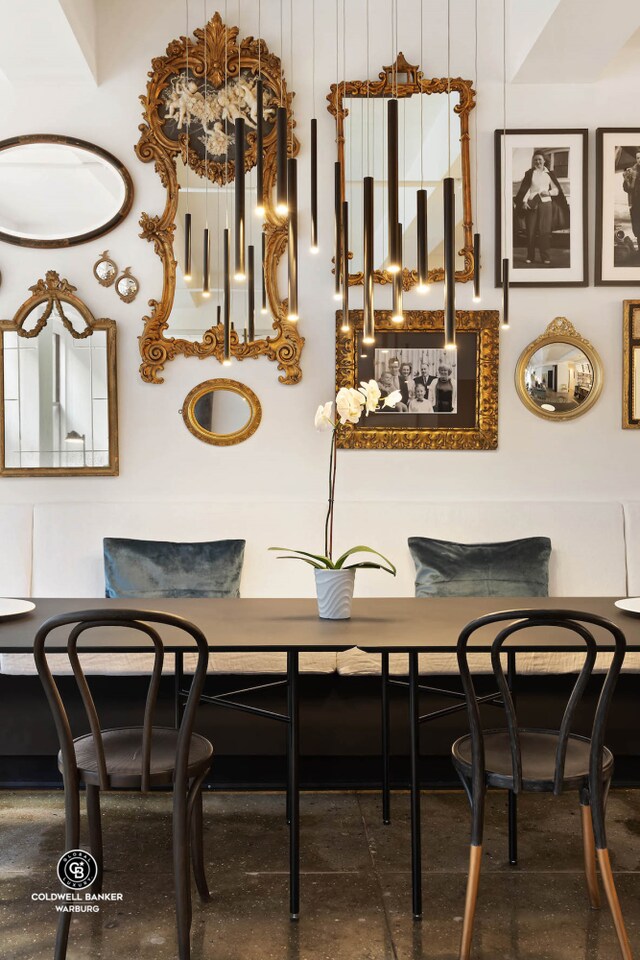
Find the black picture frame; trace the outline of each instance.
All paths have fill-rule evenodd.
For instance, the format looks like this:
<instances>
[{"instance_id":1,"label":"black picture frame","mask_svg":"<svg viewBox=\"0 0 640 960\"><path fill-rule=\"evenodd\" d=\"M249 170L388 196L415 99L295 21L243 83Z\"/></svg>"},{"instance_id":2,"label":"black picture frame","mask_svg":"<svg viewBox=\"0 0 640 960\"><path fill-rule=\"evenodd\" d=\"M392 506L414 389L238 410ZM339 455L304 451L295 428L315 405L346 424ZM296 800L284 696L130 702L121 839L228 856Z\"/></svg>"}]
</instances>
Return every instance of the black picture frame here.
<instances>
[{"instance_id":1,"label":"black picture frame","mask_svg":"<svg viewBox=\"0 0 640 960\"><path fill-rule=\"evenodd\" d=\"M596 133L596 219L595 242L595 275L594 282L596 286L640 286L640 237L635 238L636 251L632 250L634 243L632 230L627 228L626 222L619 223L617 218L615 188L610 191L605 189L605 179L611 172L608 168L610 156L609 152L605 155L605 145L610 148L631 151L640 146L640 128L628 127L616 127L612 128L597 128ZM610 251L605 251L605 222L613 217L613 256ZM617 141L606 145L606 139L615 137ZM630 263L615 263L625 258L630 259ZM618 158L614 156L614 167L618 165Z\"/></svg>"},{"instance_id":2,"label":"black picture frame","mask_svg":"<svg viewBox=\"0 0 640 960\"><path fill-rule=\"evenodd\" d=\"M510 270L509 285L513 287L584 287L589 285L588 218L588 130L583 128L530 128L516 129L496 129L494 136L495 164L495 287L502 287L502 260L506 257L509 261ZM573 169L579 171L581 183L579 206L568 200L567 207L569 218L572 210L578 210L581 216L570 218L568 227L554 232L564 232L568 229L569 251L578 250L577 264L562 267L552 266L549 270L537 263L527 267L518 266L513 257L513 207L508 218L510 241L503 251L503 231L504 213L502 200L503 194L503 139L504 135L508 138L522 138L522 147L533 150L544 149L542 145L562 137L575 138L581 155ZM572 279L569 275L575 266L579 275ZM578 239L574 242L572 233L574 229L580 233ZM555 143L552 149L561 151L561 144ZM558 271L558 278L549 275L553 269ZM565 150L570 150L571 144L567 142ZM526 275L531 268L531 278ZM534 279L537 273L541 279Z\"/></svg>"}]
</instances>

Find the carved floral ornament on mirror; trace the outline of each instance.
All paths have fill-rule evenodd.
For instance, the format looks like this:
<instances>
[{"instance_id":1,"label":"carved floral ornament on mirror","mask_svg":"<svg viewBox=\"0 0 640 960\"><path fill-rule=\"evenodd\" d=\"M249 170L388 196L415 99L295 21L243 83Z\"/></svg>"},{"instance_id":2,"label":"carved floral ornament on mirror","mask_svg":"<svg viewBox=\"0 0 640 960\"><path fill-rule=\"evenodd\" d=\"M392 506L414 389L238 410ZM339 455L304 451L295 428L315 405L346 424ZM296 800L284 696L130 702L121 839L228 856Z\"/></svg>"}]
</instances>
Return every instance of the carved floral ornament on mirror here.
<instances>
[{"instance_id":1,"label":"carved floral ornament on mirror","mask_svg":"<svg viewBox=\"0 0 640 960\"><path fill-rule=\"evenodd\" d=\"M248 187L255 190L256 144L256 80L262 77L264 93L264 218L248 213L246 230L258 238L256 261L260 263L260 230L264 219L264 283L274 333L250 340L231 329L230 354L236 361L263 356L277 363L282 384L295 384L301 379L300 358L304 341L295 323L287 319L287 300L279 295L278 265L288 245L288 217L276 214L274 192L276 177L276 140L275 107L286 106L289 137L289 156L296 156L300 147L293 133L292 93L287 91L280 61L260 38L247 37L238 41L239 27L226 27L217 11L203 29L169 43L165 56L153 58L146 95L141 96L144 118L135 152L143 163L153 162L166 192L166 207L160 215L141 214L142 237L152 243L163 264L163 286L161 299L148 301L152 312L143 318L144 328L140 341L142 380L160 384L164 365L178 355L224 359L224 327L216 318L216 293L220 288L221 206L223 224L235 171L235 120L245 120L245 171L249 174ZM191 207L196 227L212 225L213 248L210 259L214 277L211 286L179 285L186 277L173 242L180 238L182 202L187 213ZM232 302L247 294L233 286ZM233 307L232 316L236 323L246 315ZM195 229L194 238L203 235Z\"/></svg>"}]
</instances>

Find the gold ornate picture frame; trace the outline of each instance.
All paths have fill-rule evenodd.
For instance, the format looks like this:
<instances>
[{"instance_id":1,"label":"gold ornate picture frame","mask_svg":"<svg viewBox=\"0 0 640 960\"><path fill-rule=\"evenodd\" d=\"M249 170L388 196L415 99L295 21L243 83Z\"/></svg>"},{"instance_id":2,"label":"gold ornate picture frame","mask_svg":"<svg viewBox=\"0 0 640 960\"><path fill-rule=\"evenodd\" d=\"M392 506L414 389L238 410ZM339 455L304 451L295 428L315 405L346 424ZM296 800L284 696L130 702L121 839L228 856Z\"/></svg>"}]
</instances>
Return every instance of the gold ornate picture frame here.
<instances>
[{"instance_id":1,"label":"gold ornate picture frame","mask_svg":"<svg viewBox=\"0 0 640 960\"><path fill-rule=\"evenodd\" d=\"M143 212L140 221L141 237L152 243L163 264L163 286L160 299L148 301L152 312L143 318L144 329L140 338L141 376L146 382L162 383L161 373L166 363L178 356L213 357L222 362L224 337L222 324L212 325L198 341L166 336L176 291L176 262L174 239L179 188L176 166L178 156L198 176L207 176L211 183L222 185L234 178L234 161L220 162L208 157L206 163L188 131L180 128L180 109L188 109L180 98L199 94L201 87L212 93L245 74L252 78L259 74L263 79L266 101L281 104L287 108L291 156L299 152L299 144L293 132L295 125L292 107L293 93L288 92L280 61L260 38L248 37L238 40L239 27L226 27L217 11L206 26L195 30L194 39L183 36L170 42L165 55L153 59L146 94L141 96L144 121L140 126L140 138L134 149L143 163L152 163L166 191L166 203L163 213L155 216ZM265 245L265 279L267 298L273 318L274 336L245 343L234 330L231 334L231 354L237 360L264 356L277 363L282 384L295 384L301 380L300 359L304 341L295 323L287 320L287 300L279 295L277 267L288 245L288 218L276 214L273 193L276 176L276 131L273 123L267 126L264 141ZM255 133L247 135L245 169L250 170L256 163Z\"/></svg>"},{"instance_id":2,"label":"gold ornate picture frame","mask_svg":"<svg viewBox=\"0 0 640 960\"><path fill-rule=\"evenodd\" d=\"M625 300L624 304L623 325L623 408L622 425L624 429L640 429L640 300Z\"/></svg>"},{"instance_id":3,"label":"gold ornate picture frame","mask_svg":"<svg viewBox=\"0 0 640 960\"><path fill-rule=\"evenodd\" d=\"M457 351L444 351L444 319L442 311L406 311L402 326L392 322L390 311L375 311L376 341L374 346L363 345L363 311L349 311L349 331L342 331L342 311L336 313L336 388L357 388L361 382L376 379L383 395L400 389L401 400L397 407L363 416L358 424L346 424L338 428L337 443L340 448L365 449L390 449L489 450L498 448L498 426L499 315L497 311L460 311L456 313Z\"/></svg>"},{"instance_id":4,"label":"gold ornate picture frame","mask_svg":"<svg viewBox=\"0 0 640 960\"><path fill-rule=\"evenodd\" d=\"M464 259L464 267L456 272L456 282L466 282L472 280L474 274L473 239L473 223L470 162L470 115L475 106L475 92L472 81L460 78L426 78L418 65L409 63L400 51L394 64L384 66L378 75L378 80L345 80L331 86L327 97L329 113L336 118L337 158L341 165L342 179L342 199L345 199L345 121L349 111L344 105L344 99L349 97L372 98L396 97L402 99L416 95L450 94L459 98L453 109L460 121L460 156L462 180L464 245L457 254ZM407 291L418 284L418 272L404 267L403 272L403 289ZM382 268L373 271L374 283L388 284L393 282L393 274ZM444 267L429 269L429 282L438 282L444 279ZM349 273L349 285L362 285L364 281L364 272Z\"/></svg>"}]
</instances>

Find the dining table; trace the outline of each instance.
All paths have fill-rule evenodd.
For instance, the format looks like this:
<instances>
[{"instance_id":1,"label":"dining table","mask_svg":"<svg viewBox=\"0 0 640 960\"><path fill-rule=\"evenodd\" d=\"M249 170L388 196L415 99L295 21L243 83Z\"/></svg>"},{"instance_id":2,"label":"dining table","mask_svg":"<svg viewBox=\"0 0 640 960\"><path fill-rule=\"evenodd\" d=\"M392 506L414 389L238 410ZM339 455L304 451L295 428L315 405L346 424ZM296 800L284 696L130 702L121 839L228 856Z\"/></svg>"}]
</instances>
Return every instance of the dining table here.
<instances>
[{"instance_id":1,"label":"dining table","mask_svg":"<svg viewBox=\"0 0 640 960\"><path fill-rule=\"evenodd\" d=\"M399 653L408 656L408 692L411 817L412 914L416 920L422 917L419 734L421 723L443 712L419 714L420 670L426 671L418 656L433 653L455 653L460 630L470 621L500 610L514 611L514 620L521 611L556 610L591 613L609 620L621 628L627 639L627 652L640 652L640 618L617 608L614 597L575 597L551 598L452 597L446 598L356 598L349 619L331 620L319 619L315 600L303 598L243 598L231 599L187 598L137 599L33 598L34 609L24 615L0 619L0 654L31 653L36 632L41 623L53 616L76 611L95 611L97 620L105 607L162 611L195 622L206 636L210 652L282 652L286 654L286 680L274 681L287 686L287 710L280 715L231 699L245 690L209 697L207 701L276 719L287 725L287 818L289 822L290 912L293 920L300 915L299 702L299 656L307 652L338 652L353 648L385 657ZM561 637L551 627L524 632L511 639L508 651L508 681L513 685L517 671L517 655L528 652L583 652L582 640L564 630ZM98 627L84 635L78 652L147 652L150 646L133 633L123 637L122 628ZM194 648L187 636L169 627L163 629L164 651L175 656L176 723L184 694L184 655ZM488 654L495 636L495 626L477 630L468 649ZM47 653L66 653L67 633L61 627L48 635ZM595 626L592 631L600 652L612 651L611 636ZM443 711L465 708L462 704ZM515 797L511 814L515 819Z\"/></svg>"}]
</instances>

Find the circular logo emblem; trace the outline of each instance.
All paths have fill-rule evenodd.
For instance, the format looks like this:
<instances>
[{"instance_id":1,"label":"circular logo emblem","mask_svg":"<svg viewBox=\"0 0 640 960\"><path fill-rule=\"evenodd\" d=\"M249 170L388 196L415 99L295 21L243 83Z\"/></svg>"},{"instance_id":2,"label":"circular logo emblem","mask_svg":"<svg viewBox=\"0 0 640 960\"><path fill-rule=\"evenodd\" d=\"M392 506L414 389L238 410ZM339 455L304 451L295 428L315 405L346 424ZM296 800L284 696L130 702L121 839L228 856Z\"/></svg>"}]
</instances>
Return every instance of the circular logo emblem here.
<instances>
[{"instance_id":1,"label":"circular logo emblem","mask_svg":"<svg viewBox=\"0 0 640 960\"><path fill-rule=\"evenodd\" d=\"M66 852L60 859L57 865L58 878L63 885L72 890L82 890L92 885L98 875L98 864L92 855L86 851L77 849Z\"/></svg>"}]
</instances>

